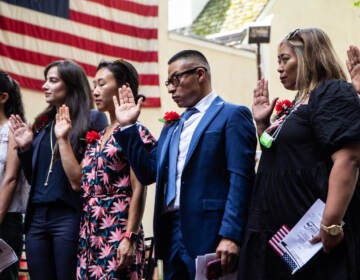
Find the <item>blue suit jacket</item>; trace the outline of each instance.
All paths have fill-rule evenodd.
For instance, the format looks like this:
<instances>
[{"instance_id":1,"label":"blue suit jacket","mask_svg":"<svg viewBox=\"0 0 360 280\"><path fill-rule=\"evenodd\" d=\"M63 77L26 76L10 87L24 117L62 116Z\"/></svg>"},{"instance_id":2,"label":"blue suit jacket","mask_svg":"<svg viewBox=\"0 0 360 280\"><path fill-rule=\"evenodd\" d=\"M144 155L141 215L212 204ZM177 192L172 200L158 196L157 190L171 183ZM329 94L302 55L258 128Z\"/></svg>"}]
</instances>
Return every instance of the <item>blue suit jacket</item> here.
<instances>
[{"instance_id":1,"label":"blue suit jacket","mask_svg":"<svg viewBox=\"0 0 360 280\"><path fill-rule=\"evenodd\" d=\"M250 111L245 107L228 103L217 97L212 103L196 128L191 140L181 179L180 210L181 227L184 243L190 255L194 257L215 251L221 237L226 237L240 244L249 201L248 197L253 181L254 173L256 142L256 135ZM148 153L144 148L135 126L118 132L115 137L127 154L131 165L140 181L145 185L152 183L156 180L156 190L154 220L154 227L155 243L157 256L161 258L167 255L166 251L168 247L164 233L167 226L162 219L162 215L164 203L164 187L167 181L168 155L170 138L177 123L163 127L157 145Z\"/></svg>"}]
</instances>

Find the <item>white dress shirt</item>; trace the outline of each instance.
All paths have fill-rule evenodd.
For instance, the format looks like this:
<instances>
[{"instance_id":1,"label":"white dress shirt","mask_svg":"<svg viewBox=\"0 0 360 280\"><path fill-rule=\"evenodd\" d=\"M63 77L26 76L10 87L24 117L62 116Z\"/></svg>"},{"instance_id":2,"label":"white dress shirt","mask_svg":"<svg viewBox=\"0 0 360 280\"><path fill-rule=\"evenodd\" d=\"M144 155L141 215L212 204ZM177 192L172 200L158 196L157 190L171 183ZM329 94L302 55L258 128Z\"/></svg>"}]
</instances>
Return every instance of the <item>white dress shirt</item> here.
<instances>
[{"instance_id":1,"label":"white dress shirt","mask_svg":"<svg viewBox=\"0 0 360 280\"><path fill-rule=\"evenodd\" d=\"M167 210L174 210L179 208L180 204L180 199L181 181L182 173L191 140L196 128L212 102L218 95L213 91L203 98L194 106L199 112L195 113L189 119L185 121L180 137L179 149L177 161L176 186L176 196L175 201L171 204Z\"/></svg>"}]
</instances>

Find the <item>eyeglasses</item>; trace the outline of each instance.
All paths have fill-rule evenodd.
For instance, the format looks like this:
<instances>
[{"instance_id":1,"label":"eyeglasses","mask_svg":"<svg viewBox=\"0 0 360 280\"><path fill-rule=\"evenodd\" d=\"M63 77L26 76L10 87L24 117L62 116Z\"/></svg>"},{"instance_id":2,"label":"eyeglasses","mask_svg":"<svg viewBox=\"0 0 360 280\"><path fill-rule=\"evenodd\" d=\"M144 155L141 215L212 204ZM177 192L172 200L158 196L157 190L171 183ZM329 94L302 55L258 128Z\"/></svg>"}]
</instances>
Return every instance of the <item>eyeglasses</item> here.
<instances>
[{"instance_id":1,"label":"eyeglasses","mask_svg":"<svg viewBox=\"0 0 360 280\"><path fill-rule=\"evenodd\" d=\"M301 30L301 29L298 28L289 33L286 37L287 40L290 40L295 39L296 36L299 35L299 34Z\"/></svg>"},{"instance_id":2,"label":"eyeglasses","mask_svg":"<svg viewBox=\"0 0 360 280\"><path fill-rule=\"evenodd\" d=\"M188 70L178 73L172 75L169 79L165 81L165 86L167 87L171 84L175 87L179 86L180 82L180 79L183 75L195 73L197 70L201 68L206 71L208 70L204 67L203 67L197 66L199 67L192 68Z\"/></svg>"}]
</instances>

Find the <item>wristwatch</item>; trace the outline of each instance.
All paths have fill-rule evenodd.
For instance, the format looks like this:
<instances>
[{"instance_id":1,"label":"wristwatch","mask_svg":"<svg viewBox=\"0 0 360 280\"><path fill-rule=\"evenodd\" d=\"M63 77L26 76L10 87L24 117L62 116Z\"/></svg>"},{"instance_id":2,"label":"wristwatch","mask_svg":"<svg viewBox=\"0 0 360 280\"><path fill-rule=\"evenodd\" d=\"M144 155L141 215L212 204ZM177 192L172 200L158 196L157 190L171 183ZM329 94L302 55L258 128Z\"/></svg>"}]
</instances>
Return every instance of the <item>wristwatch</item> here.
<instances>
[{"instance_id":1,"label":"wristwatch","mask_svg":"<svg viewBox=\"0 0 360 280\"><path fill-rule=\"evenodd\" d=\"M131 241L137 241L139 237L139 235L133 232L125 232L124 235L124 237L130 240Z\"/></svg>"},{"instance_id":2,"label":"wristwatch","mask_svg":"<svg viewBox=\"0 0 360 280\"><path fill-rule=\"evenodd\" d=\"M322 229L330 235L336 237L334 236L338 236L338 235L343 232L343 227L342 223L341 225L334 224L329 226L326 226L322 224L320 225L321 229Z\"/></svg>"}]
</instances>

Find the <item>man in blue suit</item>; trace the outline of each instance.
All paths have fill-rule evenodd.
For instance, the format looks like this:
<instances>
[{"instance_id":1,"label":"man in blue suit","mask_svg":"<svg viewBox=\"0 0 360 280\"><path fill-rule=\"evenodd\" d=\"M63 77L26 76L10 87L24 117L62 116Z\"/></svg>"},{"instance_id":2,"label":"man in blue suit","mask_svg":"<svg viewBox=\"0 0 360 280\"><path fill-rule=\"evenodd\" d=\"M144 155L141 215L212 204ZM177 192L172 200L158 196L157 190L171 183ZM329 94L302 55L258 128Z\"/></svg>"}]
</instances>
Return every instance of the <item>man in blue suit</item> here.
<instances>
[{"instance_id":1,"label":"man in blue suit","mask_svg":"<svg viewBox=\"0 0 360 280\"><path fill-rule=\"evenodd\" d=\"M150 151L146 150L134 124L139 116L142 100L136 104L129 88L123 86L119 91L119 101L114 97L117 118L122 128L114 137L125 150L131 165L141 183L147 185L156 181L156 192L154 218L155 251L158 258L163 259L165 279L195 279L195 260L198 255L215 252L221 262L223 273L229 273L236 269L248 203L248 198L254 176L256 141L255 130L249 109L225 102L212 90L210 66L203 54L195 50L184 50L174 55L168 62L168 79L165 83L173 99L179 107L187 109L180 119L171 121L165 124L156 146Z\"/></svg>"}]
</instances>

